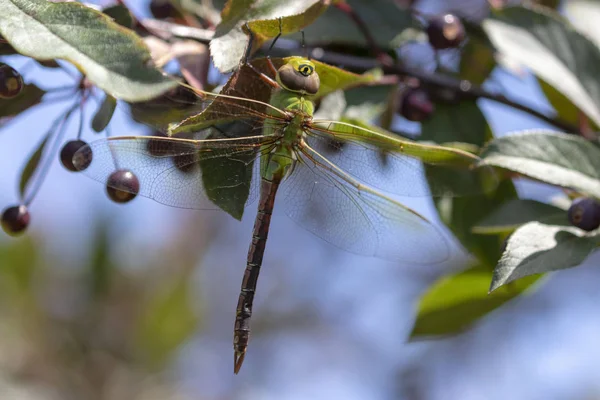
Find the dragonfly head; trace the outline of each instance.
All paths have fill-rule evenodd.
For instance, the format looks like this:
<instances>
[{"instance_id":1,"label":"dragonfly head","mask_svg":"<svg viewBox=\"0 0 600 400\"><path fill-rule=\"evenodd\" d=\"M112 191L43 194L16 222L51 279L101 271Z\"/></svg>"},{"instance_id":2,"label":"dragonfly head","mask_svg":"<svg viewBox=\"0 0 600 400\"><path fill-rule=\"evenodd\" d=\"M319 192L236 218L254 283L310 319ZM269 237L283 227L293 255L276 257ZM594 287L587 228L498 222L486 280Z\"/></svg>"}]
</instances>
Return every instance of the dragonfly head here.
<instances>
[{"instance_id":1,"label":"dragonfly head","mask_svg":"<svg viewBox=\"0 0 600 400\"><path fill-rule=\"evenodd\" d=\"M278 69L276 79L279 84L286 90L303 94L315 95L318 91L320 86L320 80L314 64L308 59L298 57L292 59Z\"/></svg>"}]
</instances>

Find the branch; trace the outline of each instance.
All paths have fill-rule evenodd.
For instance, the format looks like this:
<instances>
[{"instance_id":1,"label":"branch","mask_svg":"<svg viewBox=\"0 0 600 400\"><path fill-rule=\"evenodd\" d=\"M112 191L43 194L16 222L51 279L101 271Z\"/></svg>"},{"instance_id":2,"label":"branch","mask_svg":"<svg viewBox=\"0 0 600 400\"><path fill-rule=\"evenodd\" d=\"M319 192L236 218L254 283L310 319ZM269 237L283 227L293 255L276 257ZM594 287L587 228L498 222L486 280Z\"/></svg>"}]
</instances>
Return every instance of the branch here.
<instances>
[{"instance_id":1,"label":"branch","mask_svg":"<svg viewBox=\"0 0 600 400\"><path fill-rule=\"evenodd\" d=\"M552 125L567 133L574 134L581 134L579 127L556 117L548 116L526 105L516 102L501 94L490 92L466 80L457 79L444 74L426 72L397 65L382 65L380 61L374 59L361 57L330 51L320 47L310 49L311 57L328 64L340 66L345 69L360 73L375 68L381 68L385 73L400 76L407 76L416 78L426 85L452 90L458 94L459 98L473 100L484 98L503 104L526 113ZM153 19L144 19L143 23L149 30L163 32L158 36L179 37L197 40L203 43L208 43L212 38L214 31L184 26ZM282 57L297 54L300 49L296 47L290 48L289 43L282 47L283 41L279 41L272 50L274 56Z\"/></svg>"}]
</instances>

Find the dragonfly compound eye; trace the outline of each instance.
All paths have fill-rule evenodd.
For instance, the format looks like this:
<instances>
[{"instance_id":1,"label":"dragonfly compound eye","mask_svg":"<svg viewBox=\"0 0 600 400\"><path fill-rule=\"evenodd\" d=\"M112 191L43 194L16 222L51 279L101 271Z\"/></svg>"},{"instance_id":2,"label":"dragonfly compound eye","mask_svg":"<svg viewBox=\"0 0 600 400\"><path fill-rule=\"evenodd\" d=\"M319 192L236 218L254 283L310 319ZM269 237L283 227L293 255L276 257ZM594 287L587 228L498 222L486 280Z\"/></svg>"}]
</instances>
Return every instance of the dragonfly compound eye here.
<instances>
[{"instance_id":1,"label":"dragonfly compound eye","mask_svg":"<svg viewBox=\"0 0 600 400\"><path fill-rule=\"evenodd\" d=\"M320 79L313 66L309 64L304 64L294 65L287 63L279 68L277 76L277 80L284 89L295 92L310 94L315 94L318 92L320 84Z\"/></svg>"},{"instance_id":2,"label":"dragonfly compound eye","mask_svg":"<svg viewBox=\"0 0 600 400\"><path fill-rule=\"evenodd\" d=\"M301 64L300 66L299 64L298 70L301 74L307 77L311 75L314 71L314 67L310 65L306 64Z\"/></svg>"}]
</instances>

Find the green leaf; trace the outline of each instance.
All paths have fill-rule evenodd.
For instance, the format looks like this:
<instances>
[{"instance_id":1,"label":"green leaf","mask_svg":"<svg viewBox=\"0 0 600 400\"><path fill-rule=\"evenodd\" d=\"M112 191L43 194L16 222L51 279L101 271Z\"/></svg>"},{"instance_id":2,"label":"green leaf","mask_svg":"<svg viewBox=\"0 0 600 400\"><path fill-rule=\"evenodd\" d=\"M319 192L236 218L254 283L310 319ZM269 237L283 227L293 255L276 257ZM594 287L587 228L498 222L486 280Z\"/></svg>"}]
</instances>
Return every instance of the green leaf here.
<instances>
[{"instance_id":1,"label":"green leaf","mask_svg":"<svg viewBox=\"0 0 600 400\"><path fill-rule=\"evenodd\" d=\"M56 3L40 0L0 0L2 15L0 19L0 32L19 53L41 60L62 59L72 62L95 84L114 97L132 101L139 101L155 97L178 84L174 80L165 76L157 69L150 65L150 55L142 40L132 31L117 24L104 14L77 3Z\"/></svg>"},{"instance_id":2,"label":"green leaf","mask_svg":"<svg viewBox=\"0 0 600 400\"><path fill-rule=\"evenodd\" d=\"M570 0L566 2L565 1L564 10L574 27L589 38L600 48L600 31L597 23L600 19L600 3L596 0Z\"/></svg>"},{"instance_id":3,"label":"green leaf","mask_svg":"<svg viewBox=\"0 0 600 400\"><path fill-rule=\"evenodd\" d=\"M92 120L92 129L96 132L101 132L107 127L111 120L115 110L117 104L117 100L113 97L107 94L104 99Z\"/></svg>"},{"instance_id":4,"label":"green leaf","mask_svg":"<svg viewBox=\"0 0 600 400\"><path fill-rule=\"evenodd\" d=\"M35 242L29 234L18 241L0 242L0 283L0 287L3 297L7 294L7 286L15 294L34 297L39 293L36 284L36 273L39 272L40 264L38 263L40 244Z\"/></svg>"},{"instance_id":5,"label":"green leaf","mask_svg":"<svg viewBox=\"0 0 600 400\"><path fill-rule=\"evenodd\" d=\"M397 6L393 1L383 0L348 0L345 1L364 22L369 27L375 43L385 51L394 48L402 39L402 35L405 30L419 28L412 16L410 9ZM367 48L367 43L363 34L349 16L341 10L335 7L329 7L325 13L312 24L305 29L305 36L308 43L327 44L333 44Z\"/></svg>"},{"instance_id":6,"label":"green leaf","mask_svg":"<svg viewBox=\"0 0 600 400\"><path fill-rule=\"evenodd\" d=\"M40 103L46 92L34 84L26 84L20 94L16 97L12 99L0 99L0 119L5 118L14 117L28 109Z\"/></svg>"},{"instance_id":7,"label":"green leaf","mask_svg":"<svg viewBox=\"0 0 600 400\"><path fill-rule=\"evenodd\" d=\"M203 186L207 196L213 203L236 219L241 220L250 191L254 162L257 153L253 150L242 152L236 152L235 158L230 158L220 157L219 151L215 150L214 153L215 157L202 159L199 164L202 171ZM223 155L228 154L228 149L223 149ZM209 138L218 138L218 136L213 135Z\"/></svg>"},{"instance_id":8,"label":"green leaf","mask_svg":"<svg viewBox=\"0 0 600 400\"><path fill-rule=\"evenodd\" d=\"M21 176L19 186L19 190L21 198L25 197L26 192L29 182L34 175L37 169L42 158L43 153L46 146L50 138L54 132L54 130L50 130L39 144L35 151L33 152L21 173Z\"/></svg>"},{"instance_id":9,"label":"green leaf","mask_svg":"<svg viewBox=\"0 0 600 400\"><path fill-rule=\"evenodd\" d=\"M275 0L229 0L221 13L221 22L217 27L214 37L210 44L210 49L215 66L222 72L230 71L237 67L244 55L248 42L248 36L241 28L246 22L253 21L249 24L256 37L253 49L258 49L265 41L276 36L279 32L279 22L278 18L282 17L281 21L282 27L281 31L283 35L300 31L317 18L327 7L327 2L316 0L297 0L284 2Z\"/></svg>"},{"instance_id":10,"label":"green leaf","mask_svg":"<svg viewBox=\"0 0 600 400\"><path fill-rule=\"evenodd\" d=\"M486 164L506 169L540 181L555 185L573 189L581 193L600 198L600 148L588 141L576 136L541 130L539 131L527 131L496 139L489 143L480 156Z\"/></svg>"},{"instance_id":11,"label":"green leaf","mask_svg":"<svg viewBox=\"0 0 600 400\"><path fill-rule=\"evenodd\" d=\"M436 207L442 220L467 250L478 258L481 264L486 265L491 270L496 264L501 254L502 238L494 236L483 236L473 233L472 229L475 224L506 201L516 198L516 191L511 181L503 181L492 191L486 190L486 182L481 180L475 180L472 174L450 170L437 169L426 167L426 175L430 185L437 185L437 182L448 182L456 184L473 186L473 193L484 193L479 195L453 198L449 197L442 197L434 200ZM431 119L423 122L421 137L425 140L432 140L436 142L453 142L457 141L469 143L476 146L482 146L491 136L490 129L485 118L475 102L462 102L458 105L442 104L437 105L436 110ZM460 192L469 192L464 189Z\"/></svg>"},{"instance_id":12,"label":"green leaf","mask_svg":"<svg viewBox=\"0 0 600 400\"><path fill-rule=\"evenodd\" d=\"M521 199L513 199L503 204L497 209L477 223L472 229L472 233L483 234L504 234L512 232L520 226L533 221L543 222L542 223L566 226L570 225L567 216L567 210L558 207L533 200Z\"/></svg>"},{"instance_id":13,"label":"green leaf","mask_svg":"<svg viewBox=\"0 0 600 400\"><path fill-rule=\"evenodd\" d=\"M459 69L459 75L461 79L465 79L475 84L479 85L483 84L495 67L496 63L494 55L495 49L483 29L479 26L474 24L469 23L464 25L467 30L468 42L462 50L461 55Z\"/></svg>"},{"instance_id":14,"label":"green leaf","mask_svg":"<svg viewBox=\"0 0 600 400\"><path fill-rule=\"evenodd\" d=\"M110 17L117 23L120 25L130 29L133 29L135 22L134 18L128 8L121 4L116 4L103 9L102 12Z\"/></svg>"},{"instance_id":15,"label":"green leaf","mask_svg":"<svg viewBox=\"0 0 600 400\"><path fill-rule=\"evenodd\" d=\"M580 112L577 106L563 94L554 87L539 77L538 82L547 99L554 109L558 117L562 120L570 123L575 126L579 126Z\"/></svg>"},{"instance_id":16,"label":"green leaf","mask_svg":"<svg viewBox=\"0 0 600 400\"><path fill-rule=\"evenodd\" d=\"M582 263L588 256L600 243L600 233L589 234L573 227L547 225L537 222L530 222L516 230L509 238L505 251L494 272L490 291L494 291L501 286L520 278L535 274L570 268Z\"/></svg>"},{"instance_id":17,"label":"green leaf","mask_svg":"<svg viewBox=\"0 0 600 400\"><path fill-rule=\"evenodd\" d=\"M510 58L530 68L533 73L561 92L589 117L596 125L600 125L600 82L597 77L597 67L600 63L600 49L586 37L575 30L571 24L557 13L545 7L529 5L525 7L510 7L494 12L493 18L484 21L483 26L496 48Z\"/></svg>"},{"instance_id":18,"label":"green leaf","mask_svg":"<svg viewBox=\"0 0 600 400\"><path fill-rule=\"evenodd\" d=\"M420 300L417 317L410 336L412 340L444 335L455 334L464 330L483 317L510 300L520 295L530 288L539 277L527 278L488 295L489 283L492 277L492 271L485 267L478 266L456 274L441 278L429 288Z\"/></svg>"},{"instance_id":19,"label":"green leaf","mask_svg":"<svg viewBox=\"0 0 600 400\"><path fill-rule=\"evenodd\" d=\"M175 350L196 331L199 321L199 317L192 307L191 284L188 274L182 273L169 280L163 280L159 287L153 289L145 306L143 315L137 325L137 334L138 338L136 342L146 359L150 367L158 369L162 368L172 355Z\"/></svg>"}]
</instances>

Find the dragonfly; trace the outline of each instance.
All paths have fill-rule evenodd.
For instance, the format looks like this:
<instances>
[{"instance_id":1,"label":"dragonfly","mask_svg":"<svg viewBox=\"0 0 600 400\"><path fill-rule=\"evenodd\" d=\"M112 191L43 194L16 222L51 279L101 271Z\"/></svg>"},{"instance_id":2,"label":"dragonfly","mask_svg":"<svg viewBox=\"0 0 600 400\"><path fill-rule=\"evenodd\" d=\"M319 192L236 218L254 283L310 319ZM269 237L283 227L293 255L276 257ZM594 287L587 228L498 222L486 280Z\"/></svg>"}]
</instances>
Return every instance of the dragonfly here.
<instances>
[{"instance_id":1,"label":"dragonfly","mask_svg":"<svg viewBox=\"0 0 600 400\"><path fill-rule=\"evenodd\" d=\"M353 253L419 265L429 265L442 262L448 258L449 246L442 232L424 216L395 199L392 194L415 196L440 196L469 194L474 185L458 185L445 179L424 179L424 164L431 171L457 168L479 180L482 172L493 181L493 171L487 167L471 168L480 161L475 155L459 149L415 142L376 128L369 128L342 121L315 119L315 98L323 84L319 72L323 64L304 57L293 57L277 62L269 58L251 61L248 50L240 68L220 94L194 89L204 107L202 113L171 126L169 136L118 136L95 141L74 154L73 164L84 173L105 184L110 174L117 168L130 170L139 178L139 194L170 206L195 209L221 209L239 219L245 207L259 201L236 311L234 327L234 374L238 373L244 361L250 339L250 323L258 280L277 196L287 215L304 228L336 246ZM244 96L245 89L259 86L269 94L267 101ZM248 49L252 48L253 36L248 28L250 39ZM199 136L182 136L197 131Z\"/></svg>"}]
</instances>

